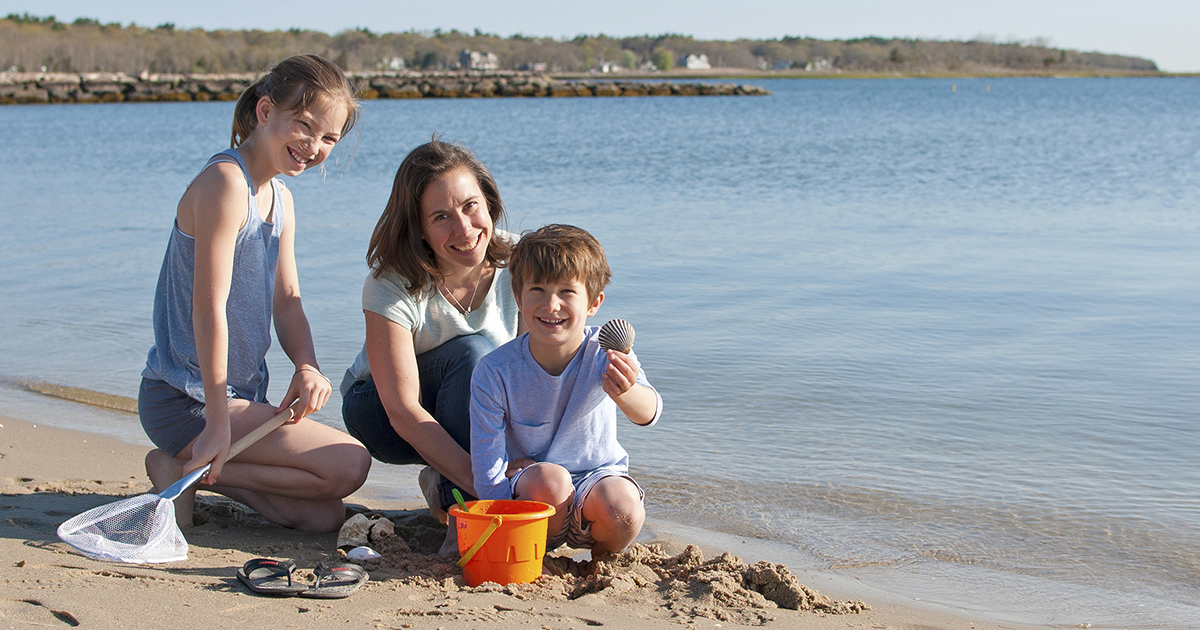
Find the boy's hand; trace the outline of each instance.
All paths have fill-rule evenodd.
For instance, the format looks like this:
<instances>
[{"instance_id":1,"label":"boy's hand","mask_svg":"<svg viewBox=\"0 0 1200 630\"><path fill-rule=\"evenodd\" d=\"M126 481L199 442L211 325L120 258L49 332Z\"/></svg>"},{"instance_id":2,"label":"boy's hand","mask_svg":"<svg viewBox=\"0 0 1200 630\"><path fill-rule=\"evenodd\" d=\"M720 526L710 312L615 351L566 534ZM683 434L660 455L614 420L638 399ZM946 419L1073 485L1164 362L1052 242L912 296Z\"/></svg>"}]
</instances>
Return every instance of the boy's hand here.
<instances>
[{"instance_id":1,"label":"boy's hand","mask_svg":"<svg viewBox=\"0 0 1200 630\"><path fill-rule=\"evenodd\" d=\"M627 354L614 350L606 350L609 362L603 377L603 389L611 398L616 399L630 390L636 382L638 371L638 366Z\"/></svg>"},{"instance_id":2,"label":"boy's hand","mask_svg":"<svg viewBox=\"0 0 1200 630\"><path fill-rule=\"evenodd\" d=\"M526 467L533 465L536 461L529 458L519 458L509 462L506 472L506 477L511 478Z\"/></svg>"}]
</instances>

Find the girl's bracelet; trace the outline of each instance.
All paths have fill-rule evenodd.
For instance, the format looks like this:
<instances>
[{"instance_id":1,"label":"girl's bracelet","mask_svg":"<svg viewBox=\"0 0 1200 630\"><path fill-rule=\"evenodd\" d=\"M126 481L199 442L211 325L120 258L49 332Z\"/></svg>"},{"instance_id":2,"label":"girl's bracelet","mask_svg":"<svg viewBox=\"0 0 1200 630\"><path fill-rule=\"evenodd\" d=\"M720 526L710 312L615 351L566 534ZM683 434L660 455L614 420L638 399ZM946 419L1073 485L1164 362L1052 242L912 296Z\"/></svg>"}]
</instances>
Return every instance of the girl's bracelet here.
<instances>
[{"instance_id":1,"label":"girl's bracelet","mask_svg":"<svg viewBox=\"0 0 1200 630\"><path fill-rule=\"evenodd\" d=\"M316 373L329 383L332 384L329 378L325 375L318 369L306 365L299 368L295 371L295 375L303 371L311 371Z\"/></svg>"}]
</instances>

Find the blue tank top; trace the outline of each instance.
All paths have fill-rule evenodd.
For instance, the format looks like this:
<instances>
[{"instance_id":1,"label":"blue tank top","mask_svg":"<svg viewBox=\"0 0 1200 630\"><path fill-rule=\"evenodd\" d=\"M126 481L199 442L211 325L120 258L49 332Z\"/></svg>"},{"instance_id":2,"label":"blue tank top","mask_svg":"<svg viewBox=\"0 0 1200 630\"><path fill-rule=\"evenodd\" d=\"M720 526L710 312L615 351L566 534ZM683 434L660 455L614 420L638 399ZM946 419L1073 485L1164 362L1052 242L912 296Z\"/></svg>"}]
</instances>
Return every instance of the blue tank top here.
<instances>
[{"instance_id":1,"label":"blue tank top","mask_svg":"<svg viewBox=\"0 0 1200 630\"><path fill-rule=\"evenodd\" d=\"M265 357L271 343L272 302L280 236L284 220L281 199L282 181L272 178L272 223L262 220L257 209L253 185L244 159L236 149L229 149L212 156L201 172L217 162L232 162L240 166L248 186L248 211L245 224L238 232L234 253L232 280L226 308L229 341L227 371L227 395L257 402L266 402L268 375ZM199 402L204 402L204 390L198 361L192 316L195 261L195 239L181 231L176 221L171 233L156 289L153 311L155 344L149 352L143 377L164 381Z\"/></svg>"}]
</instances>

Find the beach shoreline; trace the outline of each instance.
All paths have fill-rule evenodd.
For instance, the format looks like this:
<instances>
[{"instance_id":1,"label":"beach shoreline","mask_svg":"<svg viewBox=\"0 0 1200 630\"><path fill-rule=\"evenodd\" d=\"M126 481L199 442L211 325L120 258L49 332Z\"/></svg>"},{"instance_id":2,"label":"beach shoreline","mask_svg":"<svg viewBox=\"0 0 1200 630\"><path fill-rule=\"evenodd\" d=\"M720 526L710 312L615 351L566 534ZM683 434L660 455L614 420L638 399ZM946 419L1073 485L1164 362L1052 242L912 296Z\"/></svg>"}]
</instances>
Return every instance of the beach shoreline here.
<instances>
[{"instance_id":1,"label":"beach shoreline","mask_svg":"<svg viewBox=\"0 0 1200 630\"><path fill-rule=\"evenodd\" d=\"M97 561L75 554L54 535L58 524L79 512L150 489L141 464L148 447L107 436L13 418L0 406L0 500L6 517L0 522L0 563L9 569L0 580L5 594L0 600L0 619L14 626L66 624L99 627L193 627L239 623L251 615L256 621L295 627L323 627L333 623L385 628L630 627L900 628L1012 628L1021 626L978 619L966 613L904 603L900 598L845 579L797 571L800 582L835 600L864 601L871 609L848 615L778 608L746 609L723 605L694 590L665 601L652 582L616 579L609 586L575 597L564 595L558 578L543 577L537 584L514 588L467 588L457 574L431 580L446 565L429 559L431 569L416 577L392 564L366 565L376 575L365 587L346 600L283 599L254 596L235 579L235 570L253 557L291 558L303 569L336 557L336 535L303 533L274 526L222 499L203 499L210 521L186 532L192 551L186 561L159 565L128 565ZM725 550L712 546L731 539L652 519L639 542L670 555L685 553L693 543L706 559L716 559ZM371 488L351 496L347 502L397 521L427 518L421 503L381 499ZM731 549L749 564L759 559L752 540ZM44 418L63 411L46 400Z\"/></svg>"}]
</instances>

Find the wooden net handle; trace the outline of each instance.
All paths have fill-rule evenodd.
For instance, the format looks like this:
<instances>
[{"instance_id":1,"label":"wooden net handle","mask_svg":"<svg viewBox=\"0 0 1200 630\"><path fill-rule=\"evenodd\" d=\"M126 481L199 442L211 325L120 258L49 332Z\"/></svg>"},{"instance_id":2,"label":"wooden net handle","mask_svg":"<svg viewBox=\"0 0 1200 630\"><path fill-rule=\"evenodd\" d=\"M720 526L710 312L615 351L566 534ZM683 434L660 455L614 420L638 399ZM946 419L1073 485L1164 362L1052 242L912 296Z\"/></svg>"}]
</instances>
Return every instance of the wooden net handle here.
<instances>
[{"instance_id":1,"label":"wooden net handle","mask_svg":"<svg viewBox=\"0 0 1200 630\"><path fill-rule=\"evenodd\" d=\"M298 401L290 407L277 414L236 442L230 447L228 459L232 459L265 436L291 419L298 410L300 402Z\"/></svg>"}]
</instances>

